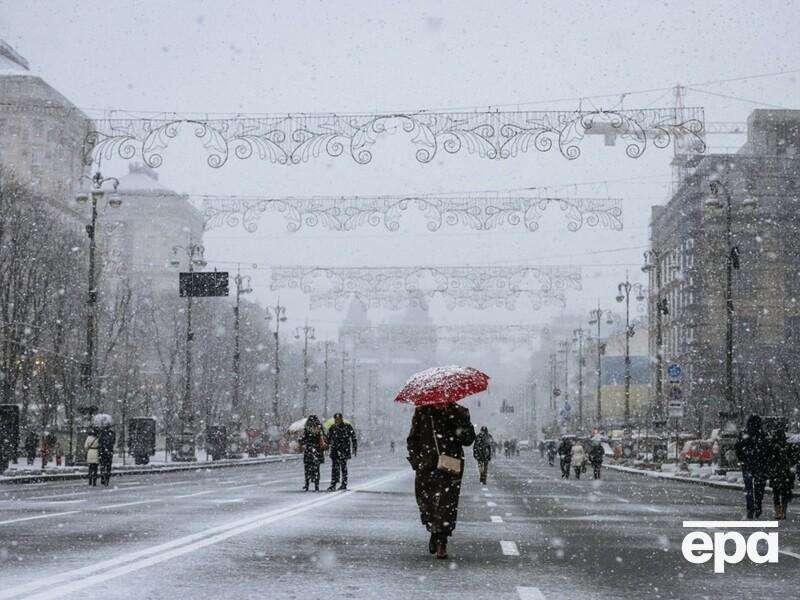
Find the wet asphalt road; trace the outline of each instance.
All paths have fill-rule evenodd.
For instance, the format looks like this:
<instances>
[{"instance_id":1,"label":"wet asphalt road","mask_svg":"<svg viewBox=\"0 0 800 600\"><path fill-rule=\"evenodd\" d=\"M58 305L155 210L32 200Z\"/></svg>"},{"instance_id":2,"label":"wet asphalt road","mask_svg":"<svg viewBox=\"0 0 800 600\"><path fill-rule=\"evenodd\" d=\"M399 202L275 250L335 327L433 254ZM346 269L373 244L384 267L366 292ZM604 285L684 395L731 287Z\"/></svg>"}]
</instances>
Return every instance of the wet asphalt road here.
<instances>
[{"instance_id":1,"label":"wet asphalt road","mask_svg":"<svg viewBox=\"0 0 800 600\"><path fill-rule=\"evenodd\" d=\"M411 472L401 455L373 452L351 461L351 491L332 493L303 493L300 463L119 478L111 489L90 489L81 482L0 487L0 598L181 598L344 598L397 599L444 598L545 599L562 598L795 598L800 580L800 514L780 526L781 551L779 564L729 566L724 574L714 575L711 565L689 565L680 553L683 520L740 520L740 492L606 471L602 482L561 480L557 471L530 454L492 462L488 487L478 485L474 462L468 461L457 532L450 545L451 559L438 562L427 553L427 536L417 517Z\"/></svg>"}]
</instances>

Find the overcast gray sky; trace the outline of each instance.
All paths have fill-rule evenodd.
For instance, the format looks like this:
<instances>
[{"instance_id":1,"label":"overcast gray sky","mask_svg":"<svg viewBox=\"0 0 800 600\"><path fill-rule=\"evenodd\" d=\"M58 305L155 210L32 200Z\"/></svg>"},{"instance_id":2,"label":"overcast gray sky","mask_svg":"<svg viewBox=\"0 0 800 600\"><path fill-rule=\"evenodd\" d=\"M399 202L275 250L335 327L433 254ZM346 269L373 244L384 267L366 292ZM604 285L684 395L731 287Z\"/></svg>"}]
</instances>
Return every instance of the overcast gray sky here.
<instances>
[{"instance_id":1,"label":"overcast gray sky","mask_svg":"<svg viewBox=\"0 0 800 600\"><path fill-rule=\"evenodd\" d=\"M226 112L360 111L483 106L535 102L537 110L577 108L580 97L609 95L584 101L582 106L617 106L623 93L625 108L671 105L669 87L679 82L702 90L687 93L687 106L705 106L708 121L744 121L752 108L769 105L798 109L798 74L707 84L714 81L800 68L800 3L791 1L729 2L520 2L436 1L238 2L0 1L0 35L27 58L36 72L84 109ZM561 188L567 195L623 197L626 230L568 232L557 217L535 234L510 230L488 233L455 228L430 234L412 219L395 235L371 228L341 234L318 229L290 236L279 219L263 222L255 234L229 228L212 231L207 238L209 260L270 264L406 265L423 264L583 264L585 293L571 295L568 313L584 313L599 299L610 303L627 266L637 278L642 251L647 243L650 205L664 201L669 188L671 150L649 150L638 160L626 158L623 145L585 144L581 158L570 162L557 153L530 152L510 160L490 161L466 154L442 155L428 165L416 163L412 146L400 134L377 142L371 164L362 167L345 158L321 158L293 168L236 159L218 171L207 167L203 153L190 140L170 146L160 172L163 183L186 193L323 195L376 194L557 186L603 181L608 183ZM552 314L526 311L522 302L517 312L495 311L489 314L435 312L440 320L482 319L534 323ZM272 300L267 271L253 271L258 299ZM287 296L292 302L291 319L305 317L306 306L300 297ZM711 147L739 145L744 139L711 138ZM328 311L313 314L321 325L337 316Z\"/></svg>"}]
</instances>

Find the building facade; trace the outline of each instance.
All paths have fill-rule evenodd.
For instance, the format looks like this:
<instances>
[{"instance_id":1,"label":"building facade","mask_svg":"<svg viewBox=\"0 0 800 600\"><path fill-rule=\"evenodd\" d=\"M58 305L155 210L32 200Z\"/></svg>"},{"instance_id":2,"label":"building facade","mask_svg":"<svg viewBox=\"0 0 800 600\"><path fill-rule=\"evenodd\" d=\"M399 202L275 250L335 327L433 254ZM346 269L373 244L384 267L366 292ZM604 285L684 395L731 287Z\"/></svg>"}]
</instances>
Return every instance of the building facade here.
<instances>
[{"instance_id":1,"label":"building facade","mask_svg":"<svg viewBox=\"0 0 800 600\"><path fill-rule=\"evenodd\" d=\"M793 373L800 351L800 232L797 227L800 207L800 111L755 110L748 120L748 142L735 154L713 154L694 157L685 162L681 184L665 206L653 206L651 224L652 262L649 304L651 375L654 391L657 377L657 302L663 299L661 322L663 367L661 371L664 406L668 388L678 387L685 402L685 425L705 433L716 426L720 411L775 413L788 414L790 406L800 397ZM726 293L728 250L728 196L730 200L730 225L732 254L733 344L733 399L726 398L726 336L727 328ZM684 372L679 382L669 383L665 368L668 363L678 363ZM722 202L710 202L712 181L722 185L716 199Z\"/></svg>"},{"instance_id":2,"label":"building facade","mask_svg":"<svg viewBox=\"0 0 800 600\"><path fill-rule=\"evenodd\" d=\"M84 140L90 130L88 117L66 98L31 70L27 61L0 39L0 165L12 172L19 181L30 186L33 191L69 219L81 220L80 214L74 209L74 198L82 175L88 172L83 159Z\"/></svg>"}]
</instances>

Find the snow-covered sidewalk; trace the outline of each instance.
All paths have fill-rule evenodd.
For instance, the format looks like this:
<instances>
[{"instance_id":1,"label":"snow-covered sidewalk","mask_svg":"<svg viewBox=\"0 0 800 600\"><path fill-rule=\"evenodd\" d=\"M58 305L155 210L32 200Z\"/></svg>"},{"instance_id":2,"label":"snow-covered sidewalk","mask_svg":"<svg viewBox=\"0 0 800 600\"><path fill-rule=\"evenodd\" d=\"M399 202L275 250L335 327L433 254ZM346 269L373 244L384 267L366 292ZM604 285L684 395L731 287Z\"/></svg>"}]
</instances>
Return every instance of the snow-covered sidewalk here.
<instances>
[{"instance_id":1,"label":"snow-covered sidewalk","mask_svg":"<svg viewBox=\"0 0 800 600\"><path fill-rule=\"evenodd\" d=\"M744 488L740 472L727 473L725 476L714 474L714 468L710 466L688 465L689 471L684 473L678 470L676 464L667 464L661 465L661 471L607 463L603 466L613 470L641 475L655 478L666 479L704 485L714 487L740 490Z\"/></svg>"},{"instance_id":2,"label":"snow-covered sidewalk","mask_svg":"<svg viewBox=\"0 0 800 600\"><path fill-rule=\"evenodd\" d=\"M154 461L147 465L134 465L132 459L123 465L121 459L115 459L111 476L135 475L222 468L237 467L298 460L302 456L298 454L286 454L255 458L230 459L215 461L205 461L203 456L198 454L198 461L189 463L183 462L162 462ZM36 464L29 466L20 460L20 464L10 466L0 478L0 484L17 484L79 479L87 477L87 466L63 467L49 466L44 470Z\"/></svg>"}]
</instances>

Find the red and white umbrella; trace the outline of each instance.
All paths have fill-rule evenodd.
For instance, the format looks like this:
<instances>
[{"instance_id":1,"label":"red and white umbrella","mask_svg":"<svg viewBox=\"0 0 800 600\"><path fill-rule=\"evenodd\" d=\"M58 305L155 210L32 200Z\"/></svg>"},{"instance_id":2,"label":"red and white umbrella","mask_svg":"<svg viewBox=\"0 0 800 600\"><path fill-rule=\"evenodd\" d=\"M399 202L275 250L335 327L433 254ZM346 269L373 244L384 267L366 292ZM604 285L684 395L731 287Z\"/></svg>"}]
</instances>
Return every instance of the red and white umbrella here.
<instances>
[{"instance_id":1,"label":"red and white umbrella","mask_svg":"<svg viewBox=\"0 0 800 600\"><path fill-rule=\"evenodd\" d=\"M395 399L395 402L406 403L417 405L431 405L453 403L466 397L486 390L488 386L489 376L473 368L453 365L428 369L415 374L408 380Z\"/></svg>"}]
</instances>

